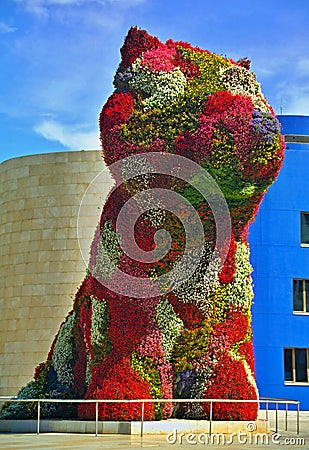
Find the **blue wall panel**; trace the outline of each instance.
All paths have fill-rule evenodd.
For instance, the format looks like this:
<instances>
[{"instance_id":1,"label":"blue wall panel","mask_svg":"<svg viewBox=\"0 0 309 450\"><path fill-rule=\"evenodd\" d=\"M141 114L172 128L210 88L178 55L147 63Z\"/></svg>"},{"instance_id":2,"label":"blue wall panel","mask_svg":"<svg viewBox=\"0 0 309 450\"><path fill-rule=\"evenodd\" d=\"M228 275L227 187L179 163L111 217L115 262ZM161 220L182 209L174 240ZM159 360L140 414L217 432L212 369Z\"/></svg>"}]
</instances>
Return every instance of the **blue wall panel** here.
<instances>
[{"instance_id":1,"label":"blue wall panel","mask_svg":"<svg viewBox=\"0 0 309 450\"><path fill-rule=\"evenodd\" d=\"M254 268L253 277L255 297L252 310L253 314L253 325L255 353L255 359L257 382L261 396L288 398L300 400L302 409L309 410L309 385L284 385L284 347L309 348L309 315L299 315L293 314L293 278L309 278L309 248L300 246L300 211L309 211L309 144L287 144L285 160L281 171L276 181L268 190L261 205L255 222L251 226L249 232L249 240L251 248L251 261ZM309 116L279 116L283 134L309 135Z\"/></svg>"}]
</instances>

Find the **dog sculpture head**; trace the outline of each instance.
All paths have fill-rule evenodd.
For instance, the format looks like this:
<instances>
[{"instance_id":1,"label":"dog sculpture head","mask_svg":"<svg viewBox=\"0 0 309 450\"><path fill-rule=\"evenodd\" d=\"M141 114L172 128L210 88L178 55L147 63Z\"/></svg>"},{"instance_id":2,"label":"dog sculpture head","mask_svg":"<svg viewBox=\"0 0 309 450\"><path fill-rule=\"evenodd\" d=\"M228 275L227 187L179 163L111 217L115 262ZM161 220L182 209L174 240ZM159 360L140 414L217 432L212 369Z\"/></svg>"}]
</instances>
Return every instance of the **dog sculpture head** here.
<instances>
[{"instance_id":1,"label":"dog sculpture head","mask_svg":"<svg viewBox=\"0 0 309 450\"><path fill-rule=\"evenodd\" d=\"M115 91L103 107L100 117L101 138L105 160L108 165L133 154L149 152L167 152L189 158L206 169L220 187L228 203L236 235L241 235L253 217L267 188L274 180L282 164L284 144L280 132L280 126L271 107L263 95L254 74L250 69L250 61L246 59L237 62L185 43L169 40L164 44L143 30L132 26L121 50L122 59L114 79Z\"/></svg>"}]
</instances>

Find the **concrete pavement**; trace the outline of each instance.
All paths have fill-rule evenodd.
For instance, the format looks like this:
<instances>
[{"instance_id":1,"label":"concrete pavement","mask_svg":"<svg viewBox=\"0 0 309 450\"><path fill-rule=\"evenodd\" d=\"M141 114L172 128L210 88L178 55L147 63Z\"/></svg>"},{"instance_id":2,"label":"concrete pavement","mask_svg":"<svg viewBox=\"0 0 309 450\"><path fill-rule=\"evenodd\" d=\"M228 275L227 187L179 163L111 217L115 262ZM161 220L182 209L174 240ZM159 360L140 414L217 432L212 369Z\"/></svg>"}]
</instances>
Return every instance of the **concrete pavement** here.
<instances>
[{"instance_id":1,"label":"concrete pavement","mask_svg":"<svg viewBox=\"0 0 309 450\"><path fill-rule=\"evenodd\" d=\"M296 428L295 415L289 415L288 427L288 431L283 431L285 427L285 419L284 412L280 411L278 424L279 424L278 434L274 434L274 411L270 412L270 424L272 431L268 436L264 435L258 436L250 432L234 436L230 435L214 435L211 440L207 434L193 435L187 434L182 437L180 433L175 433L168 435L147 435L142 438L139 436L117 435L100 435L96 437L94 435L76 434L63 434L49 433L37 435L31 434L0 434L0 448L4 449L25 450L40 449L62 450L75 449L73 450L85 449L106 450L151 448L158 449L181 449L186 450L194 448L204 448L209 447L214 450L226 448L241 449L245 448L254 450L268 449L272 450L280 448L281 446L307 450L309 449L309 412L300 412L300 434L296 434Z\"/></svg>"}]
</instances>

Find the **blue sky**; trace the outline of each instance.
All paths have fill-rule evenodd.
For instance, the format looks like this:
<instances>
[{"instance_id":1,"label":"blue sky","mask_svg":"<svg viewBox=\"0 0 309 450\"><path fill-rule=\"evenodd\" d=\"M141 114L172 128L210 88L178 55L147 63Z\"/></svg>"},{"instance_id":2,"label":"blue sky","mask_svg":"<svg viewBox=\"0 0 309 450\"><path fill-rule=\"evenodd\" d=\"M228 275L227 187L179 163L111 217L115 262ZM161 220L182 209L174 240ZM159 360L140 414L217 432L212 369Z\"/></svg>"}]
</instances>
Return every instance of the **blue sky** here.
<instances>
[{"instance_id":1,"label":"blue sky","mask_svg":"<svg viewBox=\"0 0 309 450\"><path fill-rule=\"evenodd\" d=\"M252 67L265 95L279 115L282 106L284 114L309 115L309 3L305 0L262 0L253 2L248 0L93 0L0 0L0 161L23 155L64 150L99 148L98 133L98 116L102 106L113 89L112 85L113 75L120 61L119 51L128 30L132 25L137 25L164 41L169 38L186 41L236 60L245 56L252 60Z\"/></svg>"}]
</instances>

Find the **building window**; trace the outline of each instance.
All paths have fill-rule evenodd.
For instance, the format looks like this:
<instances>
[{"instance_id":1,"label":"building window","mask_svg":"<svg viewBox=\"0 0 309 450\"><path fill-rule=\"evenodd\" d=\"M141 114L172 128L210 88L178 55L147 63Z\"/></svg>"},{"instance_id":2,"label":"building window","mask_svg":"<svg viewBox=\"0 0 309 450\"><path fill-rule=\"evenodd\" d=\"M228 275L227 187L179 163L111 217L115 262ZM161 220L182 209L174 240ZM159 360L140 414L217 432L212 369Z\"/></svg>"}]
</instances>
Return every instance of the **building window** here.
<instances>
[{"instance_id":1,"label":"building window","mask_svg":"<svg viewBox=\"0 0 309 450\"><path fill-rule=\"evenodd\" d=\"M285 348L284 351L284 363L285 381L293 383L309 383L309 349L299 348Z\"/></svg>"},{"instance_id":2,"label":"building window","mask_svg":"<svg viewBox=\"0 0 309 450\"><path fill-rule=\"evenodd\" d=\"M294 279L293 282L293 311L296 312L305 313L309 313L309 280L303 279Z\"/></svg>"},{"instance_id":3,"label":"building window","mask_svg":"<svg viewBox=\"0 0 309 450\"><path fill-rule=\"evenodd\" d=\"M309 245L309 213L307 212L301 212L301 244L308 245Z\"/></svg>"}]
</instances>

